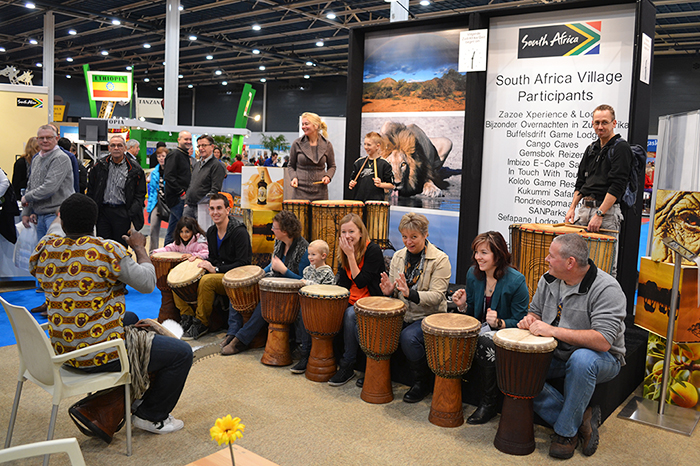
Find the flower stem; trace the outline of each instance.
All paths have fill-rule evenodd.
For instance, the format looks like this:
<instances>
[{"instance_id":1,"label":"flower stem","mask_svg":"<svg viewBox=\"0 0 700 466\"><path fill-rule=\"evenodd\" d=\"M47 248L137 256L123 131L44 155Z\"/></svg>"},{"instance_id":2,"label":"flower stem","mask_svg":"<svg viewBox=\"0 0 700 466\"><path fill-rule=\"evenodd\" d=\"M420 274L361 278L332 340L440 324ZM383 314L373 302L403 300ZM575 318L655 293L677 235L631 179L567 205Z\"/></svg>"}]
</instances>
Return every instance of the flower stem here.
<instances>
[{"instance_id":1,"label":"flower stem","mask_svg":"<svg viewBox=\"0 0 700 466\"><path fill-rule=\"evenodd\" d=\"M232 461L232 466L235 466L235 461L234 454L232 446L232 443L229 443L229 447Z\"/></svg>"}]
</instances>

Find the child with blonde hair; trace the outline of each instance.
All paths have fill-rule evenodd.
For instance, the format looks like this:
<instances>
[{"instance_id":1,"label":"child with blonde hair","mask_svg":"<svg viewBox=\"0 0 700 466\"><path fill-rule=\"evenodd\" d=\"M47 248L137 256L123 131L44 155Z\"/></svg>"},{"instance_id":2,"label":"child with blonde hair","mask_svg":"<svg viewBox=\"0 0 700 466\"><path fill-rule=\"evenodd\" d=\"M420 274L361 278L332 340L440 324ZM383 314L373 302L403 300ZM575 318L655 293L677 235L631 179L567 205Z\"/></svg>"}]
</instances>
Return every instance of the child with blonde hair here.
<instances>
[{"instance_id":1,"label":"child with blonde hair","mask_svg":"<svg viewBox=\"0 0 700 466\"><path fill-rule=\"evenodd\" d=\"M318 284L334 284L334 276L332 268L324 262L330 251L328 244L324 241L319 239L311 242L308 247L308 256L310 265L305 268L303 272L303 279L307 285Z\"/></svg>"}]
</instances>

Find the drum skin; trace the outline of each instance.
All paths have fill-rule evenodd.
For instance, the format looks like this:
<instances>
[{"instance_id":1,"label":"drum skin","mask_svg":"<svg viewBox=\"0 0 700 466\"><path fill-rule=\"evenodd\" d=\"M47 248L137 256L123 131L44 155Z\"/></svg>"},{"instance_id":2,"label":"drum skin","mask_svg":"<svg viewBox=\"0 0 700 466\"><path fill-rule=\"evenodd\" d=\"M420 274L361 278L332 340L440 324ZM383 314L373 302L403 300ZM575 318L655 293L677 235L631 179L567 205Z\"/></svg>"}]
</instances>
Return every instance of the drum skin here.
<instances>
[{"instance_id":1,"label":"drum skin","mask_svg":"<svg viewBox=\"0 0 700 466\"><path fill-rule=\"evenodd\" d=\"M259 280L263 278L265 274L264 270L258 266L254 265L248 265L235 268L227 272L224 276L222 280L224 287L234 309L244 316L244 324L248 320L260 300L260 293L258 284Z\"/></svg>"},{"instance_id":2,"label":"drum skin","mask_svg":"<svg viewBox=\"0 0 700 466\"><path fill-rule=\"evenodd\" d=\"M168 275L167 282L173 292L177 294L186 302L190 304L196 305L197 301L197 293L199 281L206 271L205 269L198 267L198 264L203 261L199 258L192 261L184 261L173 268Z\"/></svg>"},{"instance_id":3,"label":"drum skin","mask_svg":"<svg viewBox=\"0 0 700 466\"><path fill-rule=\"evenodd\" d=\"M274 366L284 366L292 364L291 354L289 344L289 337L290 325L296 320L299 310L299 298L298 291L304 284L302 280L282 278L265 277L258 282L260 293L262 317L268 322L268 335L264 353L261 359L262 364Z\"/></svg>"}]
</instances>

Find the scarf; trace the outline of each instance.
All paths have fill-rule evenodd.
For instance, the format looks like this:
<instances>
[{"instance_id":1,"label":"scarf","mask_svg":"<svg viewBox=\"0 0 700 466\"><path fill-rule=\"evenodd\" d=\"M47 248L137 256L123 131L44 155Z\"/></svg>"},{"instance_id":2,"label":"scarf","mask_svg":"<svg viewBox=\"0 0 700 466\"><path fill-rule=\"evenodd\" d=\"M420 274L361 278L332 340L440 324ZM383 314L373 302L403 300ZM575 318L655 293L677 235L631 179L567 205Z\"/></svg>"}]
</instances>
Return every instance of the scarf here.
<instances>
[{"instance_id":1,"label":"scarf","mask_svg":"<svg viewBox=\"0 0 700 466\"><path fill-rule=\"evenodd\" d=\"M285 266L293 273L297 275L301 275L299 269L299 265L305 254L307 254L308 245L308 241L300 236L295 238L290 246L289 250L285 256L284 251L285 247L285 243L279 240L275 240L273 255L281 259L284 257ZM275 277L281 277L282 275L277 272L273 271L271 275Z\"/></svg>"}]
</instances>

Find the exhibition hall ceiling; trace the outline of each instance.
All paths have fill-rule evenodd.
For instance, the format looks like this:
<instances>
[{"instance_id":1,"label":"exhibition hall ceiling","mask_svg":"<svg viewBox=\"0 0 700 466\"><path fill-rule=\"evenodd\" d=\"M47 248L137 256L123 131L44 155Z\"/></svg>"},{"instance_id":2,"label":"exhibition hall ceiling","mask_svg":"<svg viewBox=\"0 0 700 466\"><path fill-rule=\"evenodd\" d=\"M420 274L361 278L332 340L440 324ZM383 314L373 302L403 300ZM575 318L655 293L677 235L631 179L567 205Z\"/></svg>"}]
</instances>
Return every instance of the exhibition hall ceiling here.
<instances>
[{"instance_id":1,"label":"exhibition hall ceiling","mask_svg":"<svg viewBox=\"0 0 700 466\"><path fill-rule=\"evenodd\" d=\"M390 3L384 0L352 0L342 1L320 0L180 0L180 28L179 69L181 86L283 80L297 82L309 77L347 75L349 29L356 26L389 24ZM0 0L0 65L38 72L42 64L45 12L52 11L55 23L55 76L82 77L82 65L87 64L98 71L123 71L133 66L136 81L162 86L164 77L166 1L146 0ZM655 51L657 55L700 55L700 1L660 0L654 3L657 8ZM409 0L410 21L512 6L555 2L559 0L477 0L469 1L447 0Z\"/></svg>"}]
</instances>

